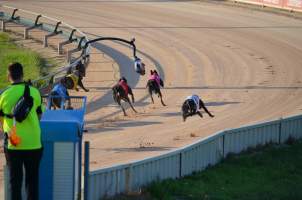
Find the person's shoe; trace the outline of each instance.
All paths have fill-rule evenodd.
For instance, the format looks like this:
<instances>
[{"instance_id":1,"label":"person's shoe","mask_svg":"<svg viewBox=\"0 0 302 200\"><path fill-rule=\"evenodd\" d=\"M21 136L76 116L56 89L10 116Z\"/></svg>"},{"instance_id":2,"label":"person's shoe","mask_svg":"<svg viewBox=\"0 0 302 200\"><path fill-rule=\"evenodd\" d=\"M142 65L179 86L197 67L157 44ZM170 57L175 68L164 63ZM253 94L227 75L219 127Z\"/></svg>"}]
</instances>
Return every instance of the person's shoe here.
<instances>
[{"instance_id":1,"label":"person's shoe","mask_svg":"<svg viewBox=\"0 0 302 200\"><path fill-rule=\"evenodd\" d=\"M89 89L84 89L85 92L89 92Z\"/></svg>"}]
</instances>

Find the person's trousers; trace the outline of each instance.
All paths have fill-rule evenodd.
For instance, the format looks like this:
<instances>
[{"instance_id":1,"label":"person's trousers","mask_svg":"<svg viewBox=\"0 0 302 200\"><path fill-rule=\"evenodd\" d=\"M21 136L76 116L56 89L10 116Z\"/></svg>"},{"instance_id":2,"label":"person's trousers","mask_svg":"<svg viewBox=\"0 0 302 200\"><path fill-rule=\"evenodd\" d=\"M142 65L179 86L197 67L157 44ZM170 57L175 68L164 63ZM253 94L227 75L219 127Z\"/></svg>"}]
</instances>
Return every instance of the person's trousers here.
<instances>
[{"instance_id":1,"label":"person's trousers","mask_svg":"<svg viewBox=\"0 0 302 200\"><path fill-rule=\"evenodd\" d=\"M27 200L39 200L39 166L42 155L43 149L31 150L11 150L4 148L6 160L9 171L10 178L9 180L11 188L10 193L13 200L22 200L21 195L22 196L21 192L23 177L24 177L23 172L23 166L25 171L25 184Z\"/></svg>"}]
</instances>

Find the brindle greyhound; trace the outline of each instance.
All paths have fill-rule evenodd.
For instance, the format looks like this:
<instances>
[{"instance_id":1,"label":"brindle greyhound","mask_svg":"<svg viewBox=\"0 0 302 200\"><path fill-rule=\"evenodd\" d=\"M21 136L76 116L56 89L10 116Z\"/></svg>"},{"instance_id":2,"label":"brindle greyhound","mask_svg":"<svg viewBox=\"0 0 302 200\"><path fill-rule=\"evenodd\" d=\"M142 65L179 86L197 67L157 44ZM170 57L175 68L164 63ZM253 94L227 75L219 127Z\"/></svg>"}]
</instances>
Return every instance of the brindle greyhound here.
<instances>
[{"instance_id":1,"label":"brindle greyhound","mask_svg":"<svg viewBox=\"0 0 302 200\"><path fill-rule=\"evenodd\" d=\"M133 111L137 113L137 112L134 108L128 96L129 95L131 95L133 104L134 102L134 96L132 92L132 90L128 85L128 94L127 93L122 86L119 83L112 87L113 94L113 98L116 103L120 106L124 114L124 116L128 116L127 115L125 111L125 110L121 104L121 100L125 101L125 102L129 103L129 104ZM124 79L127 84L127 82L125 78L123 78L119 80L121 81L122 79L123 81Z\"/></svg>"}]
</instances>

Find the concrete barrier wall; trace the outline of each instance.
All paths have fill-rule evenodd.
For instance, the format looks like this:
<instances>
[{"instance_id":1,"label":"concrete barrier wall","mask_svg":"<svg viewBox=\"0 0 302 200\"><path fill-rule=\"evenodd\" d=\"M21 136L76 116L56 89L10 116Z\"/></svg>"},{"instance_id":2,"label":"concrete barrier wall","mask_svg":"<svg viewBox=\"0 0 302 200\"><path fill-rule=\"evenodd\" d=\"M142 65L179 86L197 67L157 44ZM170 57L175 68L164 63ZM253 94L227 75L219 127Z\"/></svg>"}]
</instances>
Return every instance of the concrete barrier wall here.
<instances>
[{"instance_id":1,"label":"concrete barrier wall","mask_svg":"<svg viewBox=\"0 0 302 200\"><path fill-rule=\"evenodd\" d=\"M293 11L302 12L302 0L232 0L235 2L241 2L253 4L270 7L273 7L288 10Z\"/></svg>"},{"instance_id":2,"label":"concrete barrier wall","mask_svg":"<svg viewBox=\"0 0 302 200\"><path fill-rule=\"evenodd\" d=\"M251 125L229 130L225 130L208 137L200 140L195 143L173 151L163 155L138 161L89 172L88 199L93 200L98 200L102 198L116 195L122 193L137 192L144 186L154 181L158 181L171 178L173 179L182 177L207 168L218 163L230 153L239 153L248 149L273 143L277 144L284 143L290 138L298 139L302 138L302 115Z\"/></svg>"}]
</instances>

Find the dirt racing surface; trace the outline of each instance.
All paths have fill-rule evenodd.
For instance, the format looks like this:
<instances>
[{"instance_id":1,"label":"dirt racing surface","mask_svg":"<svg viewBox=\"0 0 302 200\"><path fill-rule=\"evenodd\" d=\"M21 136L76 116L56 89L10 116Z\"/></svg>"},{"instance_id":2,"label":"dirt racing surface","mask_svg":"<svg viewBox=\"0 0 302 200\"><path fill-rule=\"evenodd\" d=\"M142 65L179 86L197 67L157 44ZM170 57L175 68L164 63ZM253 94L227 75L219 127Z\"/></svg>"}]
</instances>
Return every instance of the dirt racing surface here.
<instances>
[{"instance_id":1,"label":"dirt racing surface","mask_svg":"<svg viewBox=\"0 0 302 200\"><path fill-rule=\"evenodd\" d=\"M147 75L139 77L134 71L131 48L121 44L112 42L98 42L93 45L91 60L84 83L91 91L87 93L83 92L74 93L78 95L87 95L88 99L86 119L86 127L88 131L83 138L91 142L91 168L95 169L162 154L225 129L302 113L302 21L288 17L246 9L196 1L149 0L145 1L135 0L100 1L96 0L78 1L60 0L46 1L6 1L6 4L33 11L57 18L79 28L91 38L103 36L120 37L126 39L135 37L139 55L146 64ZM124 117L119 107L113 102L111 88L121 76L125 76L133 89L136 101L133 106L140 112L136 114L127 108L128 117ZM189 117L186 122L182 122L180 108L185 98L193 93L201 96L207 107L216 117L210 118L205 112L202 119L197 116ZM161 106L159 99L155 96L155 104L151 104L145 87L151 69L157 69L166 84L162 91L166 107Z\"/></svg>"}]
</instances>

